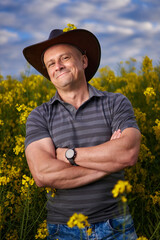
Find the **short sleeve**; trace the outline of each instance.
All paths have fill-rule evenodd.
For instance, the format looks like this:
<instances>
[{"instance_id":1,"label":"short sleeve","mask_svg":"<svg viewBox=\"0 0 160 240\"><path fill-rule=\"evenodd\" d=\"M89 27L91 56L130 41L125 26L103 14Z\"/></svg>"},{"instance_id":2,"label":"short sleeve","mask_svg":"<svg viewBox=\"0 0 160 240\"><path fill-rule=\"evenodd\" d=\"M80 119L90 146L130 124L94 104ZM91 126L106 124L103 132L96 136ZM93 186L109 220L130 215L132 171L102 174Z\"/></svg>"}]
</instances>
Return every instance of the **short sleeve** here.
<instances>
[{"instance_id":1,"label":"short sleeve","mask_svg":"<svg viewBox=\"0 0 160 240\"><path fill-rule=\"evenodd\" d=\"M25 150L29 144L35 141L39 140L43 138L50 137L49 130L48 132L47 122L43 114L41 113L43 112L41 108L38 107L32 111L29 115L27 119L26 126L26 131L25 146Z\"/></svg>"},{"instance_id":2,"label":"short sleeve","mask_svg":"<svg viewBox=\"0 0 160 240\"><path fill-rule=\"evenodd\" d=\"M128 99L128 98L121 94L117 94L117 96L114 102L113 106L113 110L112 127L112 133L118 129L122 129L120 130L122 131L127 128L132 128L130 127L136 128L139 130L134 114L133 108L131 103Z\"/></svg>"}]
</instances>

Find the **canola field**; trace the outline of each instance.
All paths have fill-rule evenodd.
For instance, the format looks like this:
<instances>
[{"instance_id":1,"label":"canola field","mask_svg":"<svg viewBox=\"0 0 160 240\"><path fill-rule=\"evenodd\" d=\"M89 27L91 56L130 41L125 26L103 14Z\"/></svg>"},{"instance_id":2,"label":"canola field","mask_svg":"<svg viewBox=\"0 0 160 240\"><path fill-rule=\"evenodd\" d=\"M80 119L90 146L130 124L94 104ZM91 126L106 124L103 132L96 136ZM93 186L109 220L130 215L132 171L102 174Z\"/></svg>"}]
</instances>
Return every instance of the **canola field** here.
<instances>
[{"instance_id":1,"label":"canola field","mask_svg":"<svg viewBox=\"0 0 160 240\"><path fill-rule=\"evenodd\" d=\"M37 188L30 173L26 160L24 151L25 129L25 125L28 114L37 106L44 102L48 101L54 95L56 90L50 82L39 75L25 73L21 73L21 81L8 76L4 79L0 74L0 239L9 240L23 240L46 239L47 234L46 223L46 214L45 205L46 201L45 194L48 191L52 191L52 195L56 194L56 190L47 188ZM136 60L132 58L128 61L124 62L120 62L116 73L108 67L101 68L97 77L94 78L89 82L98 89L110 92L119 92L128 97L133 106L135 114L142 136L141 146L138 161L136 165L125 170L126 181L115 186L118 192L116 195L121 195L123 201L128 203L134 220L137 233L140 240L160 240L160 63L153 67L152 60L145 56L139 66ZM69 219L69 226L73 227L76 221L82 228L85 223L88 224L86 216L76 214Z\"/></svg>"}]
</instances>

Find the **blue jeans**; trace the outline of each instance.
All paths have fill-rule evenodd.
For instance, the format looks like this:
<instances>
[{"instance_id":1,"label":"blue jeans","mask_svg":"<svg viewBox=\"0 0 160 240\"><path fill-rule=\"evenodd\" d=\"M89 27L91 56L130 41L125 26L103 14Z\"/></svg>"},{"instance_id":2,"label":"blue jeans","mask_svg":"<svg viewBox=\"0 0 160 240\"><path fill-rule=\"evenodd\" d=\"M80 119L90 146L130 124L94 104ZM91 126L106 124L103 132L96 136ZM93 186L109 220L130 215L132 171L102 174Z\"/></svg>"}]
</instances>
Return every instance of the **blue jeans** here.
<instances>
[{"instance_id":1,"label":"blue jeans","mask_svg":"<svg viewBox=\"0 0 160 240\"><path fill-rule=\"evenodd\" d=\"M137 236L134 227L133 221L131 216L129 215L124 216L126 217L118 217L113 219L109 219L106 221L98 223L92 224L91 223L92 232L90 236L89 237L86 231L88 227L82 229L78 229L78 227L69 228L67 225L59 224L48 224L49 237L48 235L47 239L50 240L136 240Z\"/></svg>"}]
</instances>

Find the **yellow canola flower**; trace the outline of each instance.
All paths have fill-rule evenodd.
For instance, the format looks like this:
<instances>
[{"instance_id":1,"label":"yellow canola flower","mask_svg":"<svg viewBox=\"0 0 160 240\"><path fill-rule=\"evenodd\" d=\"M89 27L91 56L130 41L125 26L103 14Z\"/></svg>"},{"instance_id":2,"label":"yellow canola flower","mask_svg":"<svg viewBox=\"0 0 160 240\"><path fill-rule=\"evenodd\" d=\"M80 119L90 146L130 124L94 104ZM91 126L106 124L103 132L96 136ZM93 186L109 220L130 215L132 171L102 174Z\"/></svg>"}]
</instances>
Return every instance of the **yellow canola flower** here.
<instances>
[{"instance_id":1,"label":"yellow canola flower","mask_svg":"<svg viewBox=\"0 0 160 240\"><path fill-rule=\"evenodd\" d=\"M92 233L92 229L90 227L87 231L87 235L90 236Z\"/></svg>"},{"instance_id":2,"label":"yellow canola flower","mask_svg":"<svg viewBox=\"0 0 160 240\"><path fill-rule=\"evenodd\" d=\"M121 197L122 202L127 202L127 198L124 196Z\"/></svg>"},{"instance_id":3,"label":"yellow canola flower","mask_svg":"<svg viewBox=\"0 0 160 240\"><path fill-rule=\"evenodd\" d=\"M4 124L3 120L0 119L0 126L3 126Z\"/></svg>"},{"instance_id":4,"label":"yellow canola flower","mask_svg":"<svg viewBox=\"0 0 160 240\"><path fill-rule=\"evenodd\" d=\"M148 240L146 237L142 236L137 239L138 240Z\"/></svg>"},{"instance_id":5,"label":"yellow canola flower","mask_svg":"<svg viewBox=\"0 0 160 240\"><path fill-rule=\"evenodd\" d=\"M20 104L16 104L16 108L19 113L20 113L19 122L21 124L25 124L28 116L29 114L33 109L33 108L37 107L37 104L32 101L31 100L28 104L28 106L27 106L24 104L18 105Z\"/></svg>"},{"instance_id":6,"label":"yellow canola flower","mask_svg":"<svg viewBox=\"0 0 160 240\"><path fill-rule=\"evenodd\" d=\"M77 29L77 28L74 24L70 24L70 23L66 25L69 26L65 28L64 27L63 32L66 32Z\"/></svg>"},{"instance_id":7,"label":"yellow canola flower","mask_svg":"<svg viewBox=\"0 0 160 240\"><path fill-rule=\"evenodd\" d=\"M18 236L17 230L11 230L11 232L6 234L6 238L4 239L9 240L18 240L19 239Z\"/></svg>"},{"instance_id":8,"label":"yellow canola flower","mask_svg":"<svg viewBox=\"0 0 160 240\"><path fill-rule=\"evenodd\" d=\"M11 204L14 204L15 200L15 194L12 192L8 191L6 195L6 198L9 199L10 199Z\"/></svg>"},{"instance_id":9,"label":"yellow canola flower","mask_svg":"<svg viewBox=\"0 0 160 240\"><path fill-rule=\"evenodd\" d=\"M47 187L45 189L47 193L51 192L51 196L54 197L55 197L56 191L56 190L57 189L53 188L54 189Z\"/></svg>"},{"instance_id":10,"label":"yellow canola flower","mask_svg":"<svg viewBox=\"0 0 160 240\"><path fill-rule=\"evenodd\" d=\"M156 96L156 94L153 88L151 87L149 87L147 88L146 89L144 92L144 95L147 96Z\"/></svg>"},{"instance_id":11,"label":"yellow canola flower","mask_svg":"<svg viewBox=\"0 0 160 240\"><path fill-rule=\"evenodd\" d=\"M158 119L156 119L155 123L156 123L159 128L160 128L160 120Z\"/></svg>"},{"instance_id":12,"label":"yellow canola flower","mask_svg":"<svg viewBox=\"0 0 160 240\"><path fill-rule=\"evenodd\" d=\"M142 71L145 73L149 73L147 72L153 71L152 59L151 59L147 56L145 56L143 60L142 67Z\"/></svg>"},{"instance_id":13,"label":"yellow canola flower","mask_svg":"<svg viewBox=\"0 0 160 240\"><path fill-rule=\"evenodd\" d=\"M151 195L150 196L152 199L154 205L157 204L159 204L160 206L160 191L156 191L155 194L155 196Z\"/></svg>"},{"instance_id":14,"label":"yellow canola flower","mask_svg":"<svg viewBox=\"0 0 160 240\"><path fill-rule=\"evenodd\" d=\"M79 214L75 213L70 217L70 218L68 222L67 223L68 227L72 228L72 227L76 226L80 229L85 227L89 227L90 225L87 220L88 218L88 217L80 213Z\"/></svg>"},{"instance_id":15,"label":"yellow canola flower","mask_svg":"<svg viewBox=\"0 0 160 240\"><path fill-rule=\"evenodd\" d=\"M5 176L1 176L3 177L0 177L0 185L6 185L10 182L10 178Z\"/></svg>"},{"instance_id":16,"label":"yellow canola flower","mask_svg":"<svg viewBox=\"0 0 160 240\"><path fill-rule=\"evenodd\" d=\"M32 187L34 184L34 179L29 177L25 175L23 175L22 184L20 192L21 192L21 197L22 199L26 198L30 201L32 201L32 197L31 199L32 194L34 194L33 188L32 191L29 191L31 185Z\"/></svg>"},{"instance_id":17,"label":"yellow canola flower","mask_svg":"<svg viewBox=\"0 0 160 240\"><path fill-rule=\"evenodd\" d=\"M44 239L49 235L47 227L47 221L45 220L44 219L43 223L40 224L38 229L37 230L37 234L35 235L35 239L41 238L39 239Z\"/></svg>"},{"instance_id":18,"label":"yellow canola flower","mask_svg":"<svg viewBox=\"0 0 160 240\"><path fill-rule=\"evenodd\" d=\"M119 180L116 185L115 185L113 190L112 191L113 197L115 198L122 194L131 192L132 188L132 186L128 183L130 182L126 181ZM128 199L124 196L121 196L121 200L124 202L128 201L126 200Z\"/></svg>"},{"instance_id":19,"label":"yellow canola flower","mask_svg":"<svg viewBox=\"0 0 160 240\"><path fill-rule=\"evenodd\" d=\"M25 175L23 175L22 184L22 185L26 185L24 186L28 187L28 184L32 186L34 183L34 179L29 177Z\"/></svg>"},{"instance_id":20,"label":"yellow canola flower","mask_svg":"<svg viewBox=\"0 0 160 240\"><path fill-rule=\"evenodd\" d=\"M156 136L156 138L160 143L160 120L158 119L156 119L155 123L158 125L154 126L153 127L154 131Z\"/></svg>"},{"instance_id":21,"label":"yellow canola flower","mask_svg":"<svg viewBox=\"0 0 160 240\"><path fill-rule=\"evenodd\" d=\"M16 144L15 148L13 148L13 152L14 151L16 155L19 155L19 153L23 153L24 151L24 145L25 137L21 136L23 135L17 135L19 136L15 136Z\"/></svg>"}]
</instances>

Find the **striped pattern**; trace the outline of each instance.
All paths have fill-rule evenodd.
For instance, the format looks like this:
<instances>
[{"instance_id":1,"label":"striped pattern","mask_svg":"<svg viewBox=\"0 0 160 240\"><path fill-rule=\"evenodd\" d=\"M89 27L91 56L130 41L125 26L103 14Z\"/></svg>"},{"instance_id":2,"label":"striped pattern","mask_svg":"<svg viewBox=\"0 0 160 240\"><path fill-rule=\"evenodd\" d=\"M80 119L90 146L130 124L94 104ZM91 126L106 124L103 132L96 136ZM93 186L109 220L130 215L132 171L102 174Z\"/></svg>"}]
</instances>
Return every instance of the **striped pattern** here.
<instances>
[{"instance_id":1,"label":"striped pattern","mask_svg":"<svg viewBox=\"0 0 160 240\"><path fill-rule=\"evenodd\" d=\"M109 140L113 132L119 128L123 131L125 128L132 127L138 128L135 119L131 104L127 98L121 94L117 93L111 93L99 91L92 86L88 85L89 88L90 98L77 110L71 105L60 100L57 93L49 102L43 104L32 111L28 118L26 128L26 133L25 148L32 142L45 137L51 137L54 143L56 148L61 147L76 148L94 146L105 142ZM122 208L119 204L118 200L112 197L111 191L118 180L123 178L123 171L110 175L94 183L74 189L61 190L57 190L55 198L52 198L49 193L47 205L48 213L48 222L53 223L66 223L71 215L75 212L80 212L88 216L90 223L98 222L121 214Z\"/></svg>"}]
</instances>

